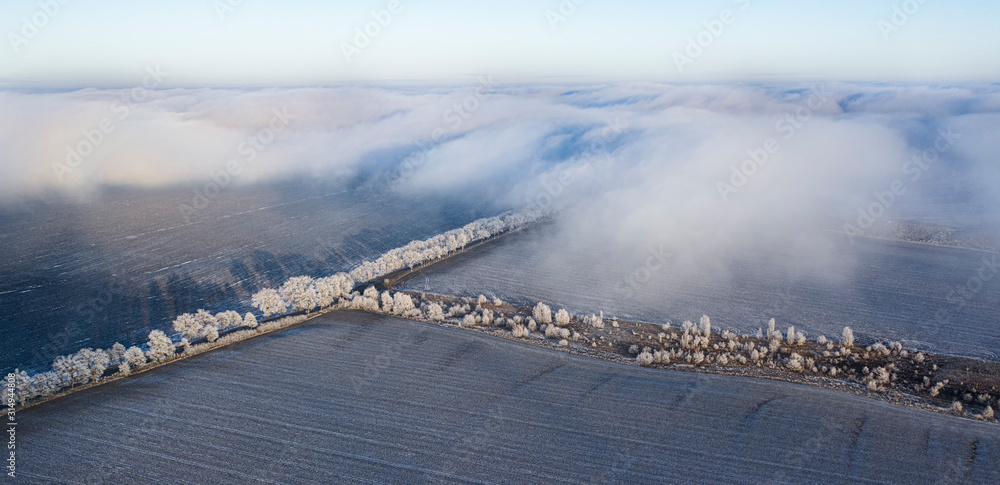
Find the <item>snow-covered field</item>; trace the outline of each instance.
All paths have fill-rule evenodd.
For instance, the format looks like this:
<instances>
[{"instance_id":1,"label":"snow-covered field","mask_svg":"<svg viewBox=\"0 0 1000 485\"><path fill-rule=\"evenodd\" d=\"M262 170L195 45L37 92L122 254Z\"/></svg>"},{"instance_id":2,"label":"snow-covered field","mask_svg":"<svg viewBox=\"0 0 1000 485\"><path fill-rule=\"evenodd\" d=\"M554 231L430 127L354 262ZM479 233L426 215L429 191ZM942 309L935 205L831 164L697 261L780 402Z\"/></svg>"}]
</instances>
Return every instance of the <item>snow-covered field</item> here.
<instances>
[{"instance_id":1,"label":"snow-covered field","mask_svg":"<svg viewBox=\"0 0 1000 485\"><path fill-rule=\"evenodd\" d=\"M479 294L527 303L542 301L580 313L596 312L653 322L681 322L708 314L717 326L751 334L775 317L781 327L792 324L813 339L820 335L837 336L846 324L860 337L903 341L908 347L997 361L1000 347L1000 275L979 281L978 291L967 291L969 281L996 270L997 254L891 241L856 239L852 244L843 234L816 233L803 251L790 239L721 254L676 253L652 240L647 246L591 244L584 238L567 239L557 223L515 234L414 274L398 283L397 287L440 294L474 296ZM816 247L824 248L821 261Z\"/></svg>"},{"instance_id":2,"label":"snow-covered field","mask_svg":"<svg viewBox=\"0 0 1000 485\"><path fill-rule=\"evenodd\" d=\"M351 482L664 483L995 483L1000 475L1000 429L993 425L891 405L833 391L784 382L641 368L586 358L467 331L357 312L335 312L276 335L247 341L35 407L18 414L18 475L29 482L64 481L75 483L238 483Z\"/></svg>"},{"instance_id":3,"label":"snow-covered field","mask_svg":"<svg viewBox=\"0 0 1000 485\"><path fill-rule=\"evenodd\" d=\"M151 329L168 330L176 315L198 309L247 311L249 295L263 287L279 285L289 277L299 275L324 276L345 270L412 240L425 238L497 212L485 207L426 197L408 198L371 189L294 181L249 187L229 187L205 208L186 218L178 206L193 203L190 189L111 190L82 204L38 202L4 206L0 213L0 245L5 253L0 262L0 331L3 335L0 370L5 375L16 367L29 370L49 366L54 357L86 347L107 348L117 340L127 345L143 343Z\"/></svg>"}]
</instances>

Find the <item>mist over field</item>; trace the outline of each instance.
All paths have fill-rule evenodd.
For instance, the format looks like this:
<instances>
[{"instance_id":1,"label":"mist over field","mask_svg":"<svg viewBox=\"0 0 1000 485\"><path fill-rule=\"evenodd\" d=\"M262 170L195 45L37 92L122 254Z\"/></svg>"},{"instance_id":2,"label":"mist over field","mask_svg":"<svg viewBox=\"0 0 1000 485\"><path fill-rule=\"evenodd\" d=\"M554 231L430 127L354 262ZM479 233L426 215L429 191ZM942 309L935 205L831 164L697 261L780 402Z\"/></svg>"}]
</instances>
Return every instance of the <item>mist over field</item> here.
<instances>
[{"instance_id":1,"label":"mist over field","mask_svg":"<svg viewBox=\"0 0 1000 485\"><path fill-rule=\"evenodd\" d=\"M521 277L539 288L564 288L569 267L603 268L588 295L631 315L645 312L616 300L625 295L647 294L637 305L654 305L660 291L696 284L733 284L776 251L795 263L792 277L821 278L836 288L854 291L872 263L838 249L879 222L902 221L997 234L1000 227L999 140L993 135L1000 122L1000 89L996 85L748 84L697 85L645 83L565 86L506 84L487 74L466 85L302 88L296 89L89 89L66 92L2 91L0 99L0 144L6 148L0 194L10 278L0 294L9 328L35 321L33 351L9 352L4 367L41 365L57 353L88 343L108 346L117 338L134 340L151 328L166 328L177 315L203 305L214 311L242 305L260 285L275 285L298 272L318 276L341 270L397 245L512 208L537 207L554 211L558 220L545 244L524 246L545 253L516 255L540 270ZM649 254L671 259L669 269L655 274L645 271ZM694 310L710 314L733 307L724 295ZM925 290L943 299L955 285L943 281ZM55 287L64 296L54 312L42 310ZM801 321L800 327L842 325L836 312L823 322ZM38 353L67 328L76 329L63 343ZM733 320L740 327L760 327L759 317ZM894 337L927 342L926 330L919 335L889 333ZM872 322L849 321L863 329Z\"/></svg>"},{"instance_id":2,"label":"mist over field","mask_svg":"<svg viewBox=\"0 0 1000 485\"><path fill-rule=\"evenodd\" d=\"M506 85L491 76L483 76L468 86L361 87L243 90L207 89L84 90L68 92L0 92L0 142L6 147L0 193L6 202L57 195L84 201L107 186L173 186L191 189L191 197L177 201L177 213L188 221L217 198L227 198L227 188L303 178L369 185L408 195L443 194L469 200L489 200L508 207L535 205L562 210L571 222L567 241L601 238L612 248L664 244L678 251L717 252L755 244L816 245L808 230L831 229L862 235L871 222L905 220L978 230L1000 228L1000 165L994 161L1000 142L994 135L1000 120L1000 89L996 85L746 84L684 85L633 83L592 86ZM816 247L819 264L825 248Z\"/></svg>"},{"instance_id":3,"label":"mist over field","mask_svg":"<svg viewBox=\"0 0 1000 485\"><path fill-rule=\"evenodd\" d=\"M67 92L0 91L0 142L6 147L0 191L6 200L57 193L83 198L106 185L190 186L198 190L229 167L231 183L244 186L303 176L331 180L378 178L402 193L446 193L499 200L513 206L537 203L562 208L588 203L585 221L632 236L655 224L664 233L696 236L701 244L834 218L856 223L857 209L878 201L873 191L889 192L894 180L903 181L902 194L889 204L890 214L939 221L960 213L969 218L965 223L997 223L1000 171L994 160L1000 142L992 135L1000 118L1000 88L994 85L926 86L883 86L856 84L736 85L679 85L640 83L574 87L505 85L491 76L482 76L474 85L443 87L357 87L259 90L183 89L84 90ZM917 164L910 159L936 147L940 148L929 163Z\"/></svg>"}]
</instances>

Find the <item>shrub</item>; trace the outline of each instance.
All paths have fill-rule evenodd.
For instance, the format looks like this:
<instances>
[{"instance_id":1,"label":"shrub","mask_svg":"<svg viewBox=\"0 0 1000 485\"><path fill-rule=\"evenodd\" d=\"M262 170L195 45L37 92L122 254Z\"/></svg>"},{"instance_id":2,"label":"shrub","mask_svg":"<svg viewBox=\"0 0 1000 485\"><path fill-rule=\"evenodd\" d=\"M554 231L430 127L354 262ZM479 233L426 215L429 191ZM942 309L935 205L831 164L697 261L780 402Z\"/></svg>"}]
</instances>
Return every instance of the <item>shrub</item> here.
<instances>
[{"instance_id":1,"label":"shrub","mask_svg":"<svg viewBox=\"0 0 1000 485\"><path fill-rule=\"evenodd\" d=\"M869 350L873 351L881 356L886 356L890 355L891 351L881 343L875 343L874 345L870 346Z\"/></svg>"},{"instance_id":2,"label":"shrub","mask_svg":"<svg viewBox=\"0 0 1000 485\"><path fill-rule=\"evenodd\" d=\"M654 362L654 358L653 354L647 351L638 354L636 358L637 362L642 366L649 366Z\"/></svg>"},{"instance_id":3,"label":"shrub","mask_svg":"<svg viewBox=\"0 0 1000 485\"><path fill-rule=\"evenodd\" d=\"M533 308L533 316L536 321L543 324L547 324L552 323L552 315L550 307L540 302Z\"/></svg>"},{"instance_id":4,"label":"shrub","mask_svg":"<svg viewBox=\"0 0 1000 485\"><path fill-rule=\"evenodd\" d=\"M530 333L527 328L522 325L515 325L513 329L513 336L517 338L522 338L527 337Z\"/></svg>"},{"instance_id":5,"label":"shrub","mask_svg":"<svg viewBox=\"0 0 1000 485\"><path fill-rule=\"evenodd\" d=\"M785 365L788 369L794 372L801 372L805 369L803 357L797 353L792 353L788 359L786 360Z\"/></svg>"},{"instance_id":6,"label":"shrub","mask_svg":"<svg viewBox=\"0 0 1000 485\"><path fill-rule=\"evenodd\" d=\"M603 317L603 312L602 310L600 316L592 315L588 317L584 317L584 324L589 325L595 328L604 328Z\"/></svg>"},{"instance_id":7,"label":"shrub","mask_svg":"<svg viewBox=\"0 0 1000 485\"><path fill-rule=\"evenodd\" d=\"M555 321L556 325L563 326L567 326L570 322L570 316L568 312L564 309L560 309L555 316Z\"/></svg>"},{"instance_id":8,"label":"shrub","mask_svg":"<svg viewBox=\"0 0 1000 485\"><path fill-rule=\"evenodd\" d=\"M848 348L853 347L854 343L854 337L852 329L848 326L845 326L842 332L842 343L843 347Z\"/></svg>"}]
</instances>

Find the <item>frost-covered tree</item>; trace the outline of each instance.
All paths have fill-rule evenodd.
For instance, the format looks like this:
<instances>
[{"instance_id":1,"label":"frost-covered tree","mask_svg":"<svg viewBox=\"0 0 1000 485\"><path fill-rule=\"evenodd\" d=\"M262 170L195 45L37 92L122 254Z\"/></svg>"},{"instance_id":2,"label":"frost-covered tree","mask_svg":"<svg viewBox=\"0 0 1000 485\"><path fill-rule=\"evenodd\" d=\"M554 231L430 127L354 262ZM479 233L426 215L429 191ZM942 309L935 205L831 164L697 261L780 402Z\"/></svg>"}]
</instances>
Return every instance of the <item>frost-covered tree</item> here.
<instances>
[{"instance_id":1,"label":"frost-covered tree","mask_svg":"<svg viewBox=\"0 0 1000 485\"><path fill-rule=\"evenodd\" d=\"M364 291L362 296L376 300L380 299L379 298L379 294L377 290L374 286L368 286Z\"/></svg>"},{"instance_id":2,"label":"frost-covered tree","mask_svg":"<svg viewBox=\"0 0 1000 485\"><path fill-rule=\"evenodd\" d=\"M353 297L350 304L350 308L360 310L375 312L380 311L377 296L379 295L375 292L376 297L371 297L359 295ZM365 293L368 294L367 290Z\"/></svg>"},{"instance_id":3,"label":"frost-covered tree","mask_svg":"<svg viewBox=\"0 0 1000 485\"><path fill-rule=\"evenodd\" d=\"M430 303L427 308L427 316L428 320L436 322L442 322L445 318L442 307L436 303Z\"/></svg>"},{"instance_id":4,"label":"frost-covered tree","mask_svg":"<svg viewBox=\"0 0 1000 485\"><path fill-rule=\"evenodd\" d=\"M214 342L218 339L220 335L218 326L213 326L209 325L205 327L205 338L210 342Z\"/></svg>"},{"instance_id":5,"label":"frost-covered tree","mask_svg":"<svg viewBox=\"0 0 1000 485\"><path fill-rule=\"evenodd\" d=\"M209 336L214 334L217 338L220 326L220 323L216 316L203 309L199 309L197 313L193 315L196 325L199 330L197 336L209 338ZM214 339L208 339L211 341Z\"/></svg>"},{"instance_id":6,"label":"frost-covered tree","mask_svg":"<svg viewBox=\"0 0 1000 485\"><path fill-rule=\"evenodd\" d=\"M185 338L189 340L193 340L199 337L202 334L203 324L191 314L185 313L178 316L172 323L172 327L174 331L180 333Z\"/></svg>"},{"instance_id":7,"label":"frost-covered tree","mask_svg":"<svg viewBox=\"0 0 1000 485\"><path fill-rule=\"evenodd\" d=\"M110 357L107 351L100 349L84 348L77 352L76 357L88 372L89 380L97 382L110 365Z\"/></svg>"},{"instance_id":8,"label":"frost-covered tree","mask_svg":"<svg viewBox=\"0 0 1000 485\"><path fill-rule=\"evenodd\" d=\"M26 401L36 396L36 390L32 378L24 371L17 369L12 373L13 379L13 383L17 401L23 406ZM6 402L6 398L2 401Z\"/></svg>"},{"instance_id":9,"label":"frost-covered tree","mask_svg":"<svg viewBox=\"0 0 1000 485\"><path fill-rule=\"evenodd\" d=\"M483 309L482 312L481 323L485 325L489 325L493 323L494 314L491 310L487 309Z\"/></svg>"},{"instance_id":10,"label":"frost-covered tree","mask_svg":"<svg viewBox=\"0 0 1000 485\"><path fill-rule=\"evenodd\" d=\"M647 366L651 365L654 361L654 357L652 353L648 351L643 351L637 355L636 359L640 366Z\"/></svg>"},{"instance_id":11,"label":"frost-covered tree","mask_svg":"<svg viewBox=\"0 0 1000 485\"><path fill-rule=\"evenodd\" d=\"M700 326L703 336L710 339L711 333L711 323L710 319L707 315L703 315L700 319Z\"/></svg>"},{"instance_id":12,"label":"frost-covered tree","mask_svg":"<svg viewBox=\"0 0 1000 485\"><path fill-rule=\"evenodd\" d=\"M788 343L791 344L795 344L796 338L796 334L795 327L793 326L789 326L787 331L786 338Z\"/></svg>"},{"instance_id":13,"label":"frost-covered tree","mask_svg":"<svg viewBox=\"0 0 1000 485\"><path fill-rule=\"evenodd\" d=\"M259 291L252 296L252 305L262 311L265 319L269 318L272 314L280 314L285 312L289 306L277 290L267 288Z\"/></svg>"},{"instance_id":14,"label":"frost-covered tree","mask_svg":"<svg viewBox=\"0 0 1000 485\"><path fill-rule=\"evenodd\" d=\"M481 294L478 297L477 302L479 305L486 304L488 301L487 297L485 295Z\"/></svg>"},{"instance_id":15,"label":"frost-covered tree","mask_svg":"<svg viewBox=\"0 0 1000 485\"><path fill-rule=\"evenodd\" d=\"M227 330L234 327L241 326L243 322L243 318L236 312L228 309L227 311L221 312L215 315L215 317L218 322L219 330Z\"/></svg>"},{"instance_id":16,"label":"frost-covered tree","mask_svg":"<svg viewBox=\"0 0 1000 485\"><path fill-rule=\"evenodd\" d=\"M316 289L313 278L306 276L299 276L290 278L277 290L284 300L288 302L293 310L298 311L304 311L308 314L311 310L319 305L320 300L319 295Z\"/></svg>"},{"instance_id":17,"label":"frost-covered tree","mask_svg":"<svg viewBox=\"0 0 1000 485\"><path fill-rule=\"evenodd\" d=\"M78 383L83 383L88 378L89 374L87 369L83 362L79 360L75 354L56 357L53 363L52 368L61 378L65 382L69 383L71 390Z\"/></svg>"},{"instance_id":18,"label":"frost-covered tree","mask_svg":"<svg viewBox=\"0 0 1000 485\"><path fill-rule=\"evenodd\" d=\"M567 326L570 322L570 316L568 312L564 309L560 309L555 316L555 324L559 326Z\"/></svg>"},{"instance_id":19,"label":"frost-covered tree","mask_svg":"<svg viewBox=\"0 0 1000 485\"><path fill-rule=\"evenodd\" d=\"M387 290L381 294L382 311L386 313L391 313L393 304L394 304L394 300L392 294Z\"/></svg>"},{"instance_id":20,"label":"frost-covered tree","mask_svg":"<svg viewBox=\"0 0 1000 485\"><path fill-rule=\"evenodd\" d=\"M469 310L468 306L459 304L455 304L449 308L449 310L446 316L449 317L460 317L465 315Z\"/></svg>"},{"instance_id":21,"label":"frost-covered tree","mask_svg":"<svg viewBox=\"0 0 1000 485\"><path fill-rule=\"evenodd\" d=\"M544 324L548 324L552 323L552 313L550 307L541 302L540 302L533 308L533 316L535 320L539 323Z\"/></svg>"},{"instance_id":22,"label":"frost-covered tree","mask_svg":"<svg viewBox=\"0 0 1000 485\"><path fill-rule=\"evenodd\" d=\"M317 293L318 303L319 307L327 307L336 302L338 298L345 298L350 297L354 286L354 280L346 273L336 273L338 274L315 280L315 288Z\"/></svg>"},{"instance_id":23,"label":"frost-covered tree","mask_svg":"<svg viewBox=\"0 0 1000 485\"><path fill-rule=\"evenodd\" d=\"M768 323L768 327L767 336L768 339L771 339L775 333L775 329L776 323L774 318L771 318Z\"/></svg>"},{"instance_id":24,"label":"frost-covered tree","mask_svg":"<svg viewBox=\"0 0 1000 485\"><path fill-rule=\"evenodd\" d=\"M393 296L392 313L398 315L402 315L415 308L412 298L409 295L402 292L398 292Z\"/></svg>"},{"instance_id":25,"label":"frost-covered tree","mask_svg":"<svg viewBox=\"0 0 1000 485\"><path fill-rule=\"evenodd\" d=\"M109 356L111 360L111 365L117 365L122 362L126 348L123 344L115 342L109 351Z\"/></svg>"},{"instance_id":26,"label":"frost-covered tree","mask_svg":"<svg viewBox=\"0 0 1000 485\"><path fill-rule=\"evenodd\" d=\"M465 326L473 326L476 324L476 320L475 315L470 313L465 315L462 321L462 325Z\"/></svg>"},{"instance_id":27,"label":"frost-covered tree","mask_svg":"<svg viewBox=\"0 0 1000 485\"><path fill-rule=\"evenodd\" d=\"M152 330L149 335L147 345L148 349L147 356L151 361L160 362L173 356L175 352L175 348L173 343L161 330Z\"/></svg>"},{"instance_id":28,"label":"frost-covered tree","mask_svg":"<svg viewBox=\"0 0 1000 485\"><path fill-rule=\"evenodd\" d=\"M145 365L147 360L146 356L139 347L131 346L124 354L124 362L134 369Z\"/></svg>"},{"instance_id":29,"label":"frost-covered tree","mask_svg":"<svg viewBox=\"0 0 1000 485\"><path fill-rule=\"evenodd\" d=\"M51 371L37 374L31 377L33 390L36 396L45 397L57 393L61 388L63 382L58 373Z\"/></svg>"},{"instance_id":30,"label":"frost-covered tree","mask_svg":"<svg viewBox=\"0 0 1000 485\"><path fill-rule=\"evenodd\" d=\"M854 343L854 337L852 329L848 326L845 326L842 332L842 345L847 348L853 347Z\"/></svg>"},{"instance_id":31,"label":"frost-covered tree","mask_svg":"<svg viewBox=\"0 0 1000 485\"><path fill-rule=\"evenodd\" d=\"M528 329L524 325L517 324L512 328L512 333L515 338L522 338L527 337L530 333Z\"/></svg>"},{"instance_id":32,"label":"frost-covered tree","mask_svg":"<svg viewBox=\"0 0 1000 485\"><path fill-rule=\"evenodd\" d=\"M243 318L243 326L249 328L254 329L258 327L258 322L254 314L248 311Z\"/></svg>"}]
</instances>

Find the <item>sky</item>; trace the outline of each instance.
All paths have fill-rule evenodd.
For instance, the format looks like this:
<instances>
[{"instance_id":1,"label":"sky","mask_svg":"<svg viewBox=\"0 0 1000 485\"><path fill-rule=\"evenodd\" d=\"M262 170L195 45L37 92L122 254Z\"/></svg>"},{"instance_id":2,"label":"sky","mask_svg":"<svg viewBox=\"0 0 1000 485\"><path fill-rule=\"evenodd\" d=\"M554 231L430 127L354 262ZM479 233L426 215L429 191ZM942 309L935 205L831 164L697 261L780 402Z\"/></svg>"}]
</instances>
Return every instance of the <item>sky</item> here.
<instances>
[{"instance_id":1,"label":"sky","mask_svg":"<svg viewBox=\"0 0 1000 485\"><path fill-rule=\"evenodd\" d=\"M41 88L122 87L137 85L151 65L169 74L159 87L310 86L357 82L463 82L487 73L507 82L665 81L669 82L811 80L877 81L882 82L996 81L1000 74L1000 2L984 0L838 0L834 1L748 0L673 1L667 0L502 0L452 1L444 0L282 1L244 0L6 0L0 4L0 29L5 41L0 48L0 87ZM358 35L366 29L375 35Z\"/></svg>"}]
</instances>

